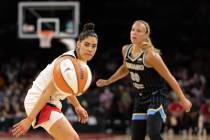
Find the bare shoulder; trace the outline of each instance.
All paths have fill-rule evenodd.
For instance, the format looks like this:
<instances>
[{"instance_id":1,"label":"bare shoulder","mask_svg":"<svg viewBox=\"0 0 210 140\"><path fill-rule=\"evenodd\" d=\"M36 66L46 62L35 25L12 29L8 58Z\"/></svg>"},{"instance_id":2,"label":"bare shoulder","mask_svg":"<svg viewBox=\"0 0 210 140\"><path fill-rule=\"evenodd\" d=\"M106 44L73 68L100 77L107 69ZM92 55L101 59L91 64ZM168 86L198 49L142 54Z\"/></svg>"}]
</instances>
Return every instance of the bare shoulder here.
<instances>
[{"instance_id":1,"label":"bare shoulder","mask_svg":"<svg viewBox=\"0 0 210 140\"><path fill-rule=\"evenodd\" d=\"M152 48L149 48L145 50L145 56L147 60L155 59L160 58L160 54L157 52Z\"/></svg>"},{"instance_id":2,"label":"bare shoulder","mask_svg":"<svg viewBox=\"0 0 210 140\"><path fill-rule=\"evenodd\" d=\"M144 60L147 65L153 67L161 63L159 62L162 62L162 59L159 53L157 52L152 48L148 48L145 52Z\"/></svg>"},{"instance_id":3,"label":"bare shoulder","mask_svg":"<svg viewBox=\"0 0 210 140\"><path fill-rule=\"evenodd\" d=\"M122 47L122 52L124 56L126 52L129 46L130 45L125 45Z\"/></svg>"}]
</instances>

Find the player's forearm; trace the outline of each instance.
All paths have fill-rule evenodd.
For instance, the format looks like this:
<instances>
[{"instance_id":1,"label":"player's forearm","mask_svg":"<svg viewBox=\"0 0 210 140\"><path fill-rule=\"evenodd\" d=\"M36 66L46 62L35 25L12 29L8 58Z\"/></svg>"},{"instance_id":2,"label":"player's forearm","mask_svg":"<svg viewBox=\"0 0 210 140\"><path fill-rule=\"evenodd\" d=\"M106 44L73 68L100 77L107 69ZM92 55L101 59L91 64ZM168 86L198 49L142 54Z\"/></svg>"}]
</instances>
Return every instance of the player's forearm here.
<instances>
[{"instance_id":1,"label":"player's forearm","mask_svg":"<svg viewBox=\"0 0 210 140\"><path fill-rule=\"evenodd\" d=\"M36 117L37 115L46 104L49 100L50 96L54 93L55 89L52 82L50 82L47 88L43 92L39 99L33 108L28 117L32 122Z\"/></svg>"},{"instance_id":2,"label":"player's forearm","mask_svg":"<svg viewBox=\"0 0 210 140\"><path fill-rule=\"evenodd\" d=\"M181 100L182 100L186 97L185 96L181 89L179 85L173 76L171 80L170 78L169 84L171 87L175 92L179 98Z\"/></svg>"},{"instance_id":3,"label":"player's forearm","mask_svg":"<svg viewBox=\"0 0 210 140\"><path fill-rule=\"evenodd\" d=\"M76 107L80 106L80 104L77 98L75 97L77 96L71 95L73 96L69 96L68 99L74 107Z\"/></svg>"},{"instance_id":4,"label":"player's forearm","mask_svg":"<svg viewBox=\"0 0 210 140\"><path fill-rule=\"evenodd\" d=\"M124 66L126 65L122 65L108 80L109 80L109 84L113 83L125 77L128 73L128 71L126 67Z\"/></svg>"}]
</instances>

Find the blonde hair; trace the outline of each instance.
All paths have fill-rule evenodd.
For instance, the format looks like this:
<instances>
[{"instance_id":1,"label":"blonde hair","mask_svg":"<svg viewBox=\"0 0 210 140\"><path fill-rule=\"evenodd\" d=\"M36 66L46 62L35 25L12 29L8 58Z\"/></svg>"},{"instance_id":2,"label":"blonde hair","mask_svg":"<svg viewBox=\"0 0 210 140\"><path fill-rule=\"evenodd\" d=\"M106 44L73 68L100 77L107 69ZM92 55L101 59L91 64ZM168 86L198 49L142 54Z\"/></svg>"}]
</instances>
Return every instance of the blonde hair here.
<instances>
[{"instance_id":1,"label":"blonde hair","mask_svg":"<svg viewBox=\"0 0 210 140\"><path fill-rule=\"evenodd\" d=\"M150 35L150 27L148 23L146 21L142 20L138 20L133 23L137 23L135 22L143 23L145 25L146 29L146 34L148 34L148 36L143 43L143 44L147 50L148 47L149 48L151 48L156 52L160 54L161 53L160 49L155 48L151 40Z\"/></svg>"}]
</instances>

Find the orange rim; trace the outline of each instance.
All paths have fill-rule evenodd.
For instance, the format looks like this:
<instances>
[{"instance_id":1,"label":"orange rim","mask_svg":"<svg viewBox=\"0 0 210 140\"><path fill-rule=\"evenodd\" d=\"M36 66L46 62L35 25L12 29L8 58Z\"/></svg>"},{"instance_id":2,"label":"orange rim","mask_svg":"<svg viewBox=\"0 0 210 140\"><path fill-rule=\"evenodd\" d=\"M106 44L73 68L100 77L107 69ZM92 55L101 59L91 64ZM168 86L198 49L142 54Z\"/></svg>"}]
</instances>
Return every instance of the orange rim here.
<instances>
[{"instance_id":1,"label":"orange rim","mask_svg":"<svg viewBox=\"0 0 210 140\"><path fill-rule=\"evenodd\" d=\"M49 38L53 36L54 35L54 31L48 30L43 30L39 32L38 31L38 35L41 37L48 37Z\"/></svg>"}]
</instances>

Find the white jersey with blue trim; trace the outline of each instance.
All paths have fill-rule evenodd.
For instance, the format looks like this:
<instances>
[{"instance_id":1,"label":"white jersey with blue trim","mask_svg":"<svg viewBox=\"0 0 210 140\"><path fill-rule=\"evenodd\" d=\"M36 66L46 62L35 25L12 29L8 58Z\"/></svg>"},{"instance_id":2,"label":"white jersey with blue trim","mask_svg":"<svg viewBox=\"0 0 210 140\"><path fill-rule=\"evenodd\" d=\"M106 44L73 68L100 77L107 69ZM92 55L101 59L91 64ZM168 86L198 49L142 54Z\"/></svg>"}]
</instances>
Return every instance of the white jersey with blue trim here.
<instances>
[{"instance_id":1,"label":"white jersey with blue trim","mask_svg":"<svg viewBox=\"0 0 210 140\"><path fill-rule=\"evenodd\" d=\"M75 52L74 50L70 51L69 51L61 55L57 58L50 64L48 64L46 68L40 72L40 73L33 83L32 87L29 89L25 98L24 104L26 111L27 114L29 115L29 114L32 110L35 105L39 99L41 95L42 95L44 90L45 90L52 79L53 73L52 75L55 61L56 60L61 57L66 55L74 57L76 57ZM61 109L62 108L62 104L61 104L60 100L64 100L67 96L57 91L56 91L50 98L48 102L49 103L53 104L57 107Z\"/></svg>"}]
</instances>

